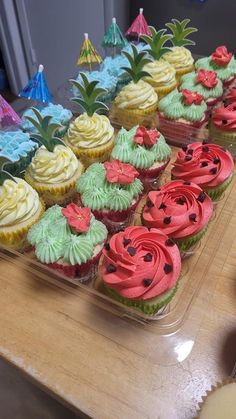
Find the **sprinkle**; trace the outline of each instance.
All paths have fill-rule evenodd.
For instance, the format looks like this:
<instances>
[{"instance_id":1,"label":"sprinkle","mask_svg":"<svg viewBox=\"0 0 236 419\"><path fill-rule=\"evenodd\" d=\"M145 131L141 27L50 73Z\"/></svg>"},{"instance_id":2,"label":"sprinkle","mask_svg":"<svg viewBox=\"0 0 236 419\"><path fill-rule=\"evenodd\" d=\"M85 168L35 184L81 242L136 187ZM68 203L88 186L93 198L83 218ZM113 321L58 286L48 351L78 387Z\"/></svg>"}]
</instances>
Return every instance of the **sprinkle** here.
<instances>
[{"instance_id":1,"label":"sprinkle","mask_svg":"<svg viewBox=\"0 0 236 419\"><path fill-rule=\"evenodd\" d=\"M143 278L143 284L146 288L147 287L152 283L152 279L145 278L144 280Z\"/></svg>"},{"instance_id":2,"label":"sprinkle","mask_svg":"<svg viewBox=\"0 0 236 419\"><path fill-rule=\"evenodd\" d=\"M202 161L200 167L207 167L208 166L208 162L206 161Z\"/></svg>"},{"instance_id":3,"label":"sprinkle","mask_svg":"<svg viewBox=\"0 0 236 419\"><path fill-rule=\"evenodd\" d=\"M148 253L144 256L144 260L145 262L149 262L152 261L152 255L150 252Z\"/></svg>"},{"instance_id":4,"label":"sprinkle","mask_svg":"<svg viewBox=\"0 0 236 419\"><path fill-rule=\"evenodd\" d=\"M202 149L203 152L209 152L209 147L207 146L203 146Z\"/></svg>"},{"instance_id":5,"label":"sprinkle","mask_svg":"<svg viewBox=\"0 0 236 419\"><path fill-rule=\"evenodd\" d=\"M185 202L186 204L186 199L183 195L183 197L180 197L176 199L176 203L179 205L184 205Z\"/></svg>"},{"instance_id":6,"label":"sprinkle","mask_svg":"<svg viewBox=\"0 0 236 419\"><path fill-rule=\"evenodd\" d=\"M223 125L226 125L228 121L225 119L223 119L222 122Z\"/></svg>"},{"instance_id":7,"label":"sprinkle","mask_svg":"<svg viewBox=\"0 0 236 419\"><path fill-rule=\"evenodd\" d=\"M214 158L213 161L214 164L216 164L220 163L220 159L218 158Z\"/></svg>"},{"instance_id":8,"label":"sprinkle","mask_svg":"<svg viewBox=\"0 0 236 419\"><path fill-rule=\"evenodd\" d=\"M136 253L136 249L133 247L129 247L127 248L127 252L128 252L130 256L134 256Z\"/></svg>"},{"instance_id":9,"label":"sprinkle","mask_svg":"<svg viewBox=\"0 0 236 419\"><path fill-rule=\"evenodd\" d=\"M163 203L162 202L158 209L166 209L167 206Z\"/></svg>"},{"instance_id":10,"label":"sprinkle","mask_svg":"<svg viewBox=\"0 0 236 419\"><path fill-rule=\"evenodd\" d=\"M183 185L191 185L191 182L187 181L185 181L184 180Z\"/></svg>"},{"instance_id":11,"label":"sprinkle","mask_svg":"<svg viewBox=\"0 0 236 419\"><path fill-rule=\"evenodd\" d=\"M187 154L192 155L193 155L193 149L188 149Z\"/></svg>"},{"instance_id":12,"label":"sprinkle","mask_svg":"<svg viewBox=\"0 0 236 419\"><path fill-rule=\"evenodd\" d=\"M123 243L124 247L125 247L129 244L131 243L131 239L129 239L123 238Z\"/></svg>"},{"instance_id":13,"label":"sprinkle","mask_svg":"<svg viewBox=\"0 0 236 419\"><path fill-rule=\"evenodd\" d=\"M108 251L110 250L110 244L108 242L104 244L104 248Z\"/></svg>"},{"instance_id":14,"label":"sprinkle","mask_svg":"<svg viewBox=\"0 0 236 419\"><path fill-rule=\"evenodd\" d=\"M202 203L203 203L206 197L206 194L203 192L201 192L198 197L197 200Z\"/></svg>"},{"instance_id":15,"label":"sprinkle","mask_svg":"<svg viewBox=\"0 0 236 419\"><path fill-rule=\"evenodd\" d=\"M195 222L196 222L196 217L197 217L196 213L193 213L189 215L189 220Z\"/></svg>"},{"instance_id":16,"label":"sprinkle","mask_svg":"<svg viewBox=\"0 0 236 419\"><path fill-rule=\"evenodd\" d=\"M213 167L215 168L211 168L210 171L211 174L216 174L217 172L217 167Z\"/></svg>"},{"instance_id":17,"label":"sprinkle","mask_svg":"<svg viewBox=\"0 0 236 419\"><path fill-rule=\"evenodd\" d=\"M170 238L165 241L165 245L168 247L173 247L175 244L175 242L171 239Z\"/></svg>"},{"instance_id":18,"label":"sprinkle","mask_svg":"<svg viewBox=\"0 0 236 419\"><path fill-rule=\"evenodd\" d=\"M146 205L148 208L151 208L155 205L149 200L147 200Z\"/></svg>"},{"instance_id":19,"label":"sprinkle","mask_svg":"<svg viewBox=\"0 0 236 419\"><path fill-rule=\"evenodd\" d=\"M188 161L192 160L192 156L186 155L184 160L187 161Z\"/></svg>"},{"instance_id":20,"label":"sprinkle","mask_svg":"<svg viewBox=\"0 0 236 419\"><path fill-rule=\"evenodd\" d=\"M171 217L166 217L163 219L163 223L166 224L170 224L171 222Z\"/></svg>"},{"instance_id":21,"label":"sprinkle","mask_svg":"<svg viewBox=\"0 0 236 419\"><path fill-rule=\"evenodd\" d=\"M187 145L183 145L182 148L183 151L186 152L188 148Z\"/></svg>"},{"instance_id":22,"label":"sprinkle","mask_svg":"<svg viewBox=\"0 0 236 419\"><path fill-rule=\"evenodd\" d=\"M116 268L113 264L109 264L106 268L107 273L112 273L116 272L117 269Z\"/></svg>"},{"instance_id":23,"label":"sprinkle","mask_svg":"<svg viewBox=\"0 0 236 419\"><path fill-rule=\"evenodd\" d=\"M171 272L172 272L173 268L172 265L165 263L164 268L164 272L167 274Z\"/></svg>"}]
</instances>

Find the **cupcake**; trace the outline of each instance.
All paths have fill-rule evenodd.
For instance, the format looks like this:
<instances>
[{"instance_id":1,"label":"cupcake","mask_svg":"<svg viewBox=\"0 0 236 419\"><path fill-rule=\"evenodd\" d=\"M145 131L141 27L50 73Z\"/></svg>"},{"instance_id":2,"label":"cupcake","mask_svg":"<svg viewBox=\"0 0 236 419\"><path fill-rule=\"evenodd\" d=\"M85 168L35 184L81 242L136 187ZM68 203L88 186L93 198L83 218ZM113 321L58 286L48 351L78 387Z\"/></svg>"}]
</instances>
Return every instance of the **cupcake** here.
<instances>
[{"instance_id":1,"label":"cupcake","mask_svg":"<svg viewBox=\"0 0 236 419\"><path fill-rule=\"evenodd\" d=\"M16 131L0 131L0 157L4 157L10 160L11 162L10 164L6 164L7 171L14 176L21 177L23 173L26 168L30 163L33 156L38 146L36 142L30 140L29 134L19 130Z\"/></svg>"},{"instance_id":2,"label":"cupcake","mask_svg":"<svg viewBox=\"0 0 236 419\"><path fill-rule=\"evenodd\" d=\"M137 170L131 165L122 163L116 159L111 162L95 163L90 166L80 178L77 183L78 198L84 206L91 208L92 211L96 218L104 222L110 231L115 231L125 226L129 221L138 203L141 194L143 190L142 182L137 178L138 174Z\"/></svg>"},{"instance_id":3,"label":"cupcake","mask_svg":"<svg viewBox=\"0 0 236 419\"><path fill-rule=\"evenodd\" d=\"M35 255L38 260L49 267L65 274L66 276L78 279L81 283L87 281L96 275L99 260L104 243L107 237L107 229L103 224L95 219L90 209L79 207L72 203L63 208L55 205L47 210L41 220L32 227L28 234L28 241L34 248Z\"/></svg>"},{"instance_id":4,"label":"cupcake","mask_svg":"<svg viewBox=\"0 0 236 419\"><path fill-rule=\"evenodd\" d=\"M65 142L73 151L86 167L95 162L102 162L108 159L114 143L114 129L110 123L109 119L104 115L100 115L97 111L103 111L108 109L106 105L98 100L98 96L104 93L105 90L97 87L98 81L89 82L85 74L81 73L81 77L83 81L83 85L76 81L72 80L73 85L78 89L82 97L81 99L77 98L72 98L73 101L81 106L86 111L78 116L70 125L67 133L64 138Z\"/></svg>"},{"instance_id":5,"label":"cupcake","mask_svg":"<svg viewBox=\"0 0 236 419\"><path fill-rule=\"evenodd\" d=\"M42 146L38 148L30 164L25 172L25 180L39 193L48 207L56 203L64 205L72 200L76 192L75 187L76 182L83 171L83 166L77 159L71 149L64 144L62 140L54 136L55 131L59 128L58 124L50 124L51 117L48 116L43 118L36 108L32 108L38 121L30 117L27 117L32 123L38 131L38 134L31 134L31 137L37 140Z\"/></svg>"},{"instance_id":6,"label":"cupcake","mask_svg":"<svg viewBox=\"0 0 236 419\"><path fill-rule=\"evenodd\" d=\"M132 77L132 81L123 88L114 100L110 115L111 119L121 126L128 129L138 124L146 124L147 122L155 119L155 113L157 109L158 96L152 86L143 80L142 78L150 74L142 70L144 65L148 63L151 59L145 58L146 54L145 52L138 53L136 47L132 44L133 56L126 52L122 53L129 59L130 67L125 68L126 72Z\"/></svg>"},{"instance_id":7,"label":"cupcake","mask_svg":"<svg viewBox=\"0 0 236 419\"><path fill-rule=\"evenodd\" d=\"M189 185L185 181L179 180L169 182L163 186L157 191L153 191L149 192L142 215L142 220L144 225L150 228L156 228L160 230L164 233L176 243L181 251L187 251L200 240L206 231L208 224L213 212L213 203L207 194L197 185L193 183Z\"/></svg>"},{"instance_id":8,"label":"cupcake","mask_svg":"<svg viewBox=\"0 0 236 419\"><path fill-rule=\"evenodd\" d=\"M159 99L167 94L176 88L177 84L176 77L176 71L174 67L166 61L161 58L165 52L169 51L169 48L164 47L167 41L171 39L171 35L165 34L166 30L164 29L160 30L157 32L155 28L150 26L151 36L141 36L149 46L148 53L152 57L154 61L147 63L144 67L144 71L146 71L151 75L143 78L153 87L157 94Z\"/></svg>"},{"instance_id":9,"label":"cupcake","mask_svg":"<svg viewBox=\"0 0 236 419\"><path fill-rule=\"evenodd\" d=\"M176 77L178 81L184 74L192 72L194 69L194 61L191 52L184 46L191 45L195 45L195 42L187 38L189 35L197 31L197 29L192 27L187 27L190 21L189 19L184 19L182 22L176 19L172 19L172 22L165 24L171 30L172 34L171 42L173 46L170 51L166 52L162 57L171 64L175 68L176 72Z\"/></svg>"},{"instance_id":10,"label":"cupcake","mask_svg":"<svg viewBox=\"0 0 236 419\"><path fill-rule=\"evenodd\" d=\"M173 179L180 179L184 181L188 184L195 183L201 187L213 200L217 200L221 196L232 180L234 167L233 159L231 155L228 151L217 145L197 142L184 147L178 152L176 160L173 164L172 175Z\"/></svg>"},{"instance_id":11,"label":"cupcake","mask_svg":"<svg viewBox=\"0 0 236 419\"><path fill-rule=\"evenodd\" d=\"M189 73L185 75L181 78L180 85L180 91L185 89L196 92L202 95L209 108L217 104L222 97L223 93L223 86L221 81L217 77L217 73L214 71L201 69L196 73Z\"/></svg>"},{"instance_id":12,"label":"cupcake","mask_svg":"<svg viewBox=\"0 0 236 419\"><path fill-rule=\"evenodd\" d=\"M180 276L181 266L180 254L178 248L164 233L159 230L136 226L127 228L123 231L112 236L109 242L103 249L103 257L100 269L100 275L108 294L114 299L122 303L127 306L133 307L148 315L154 315L159 309L168 304L173 297L177 289L178 280Z\"/></svg>"},{"instance_id":13,"label":"cupcake","mask_svg":"<svg viewBox=\"0 0 236 419\"><path fill-rule=\"evenodd\" d=\"M0 179L0 246L5 246L13 250L22 251L27 247L27 234L31 226L39 220L44 210L44 204L39 198L38 193L28 184L22 179L16 177L12 177L5 169L4 163L7 159L1 158L1 162Z\"/></svg>"},{"instance_id":14,"label":"cupcake","mask_svg":"<svg viewBox=\"0 0 236 419\"><path fill-rule=\"evenodd\" d=\"M236 142L235 144L236 138L236 98L235 102L230 104L226 106L222 106L213 110L210 126L209 136L211 141L219 145L227 148L232 154L235 159L236 157Z\"/></svg>"},{"instance_id":15,"label":"cupcake","mask_svg":"<svg viewBox=\"0 0 236 419\"><path fill-rule=\"evenodd\" d=\"M113 159L117 159L124 163L128 163L135 167L139 175L139 178L143 183L145 190L156 189L158 186L158 180L165 169L170 159L171 153L171 148L167 145L163 136L157 129L149 130L142 126L137 126L128 131L124 127L118 133L111 156Z\"/></svg>"},{"instance_id":16,"label":"cupcake","mask_svg":"<svg viewBox=\"0 0 236 419\"><path fill-rule=\"evenodd\" d=\"M232 84L235 78L236 74L236 62L233 54L228 52L227 48L225 46L217 47L210 57L203 57L196 61L195 66L197 70L203 69L208 70L212 70L216 72L218 78L223 82L224 88Z\"/></svg>"},{"instance_id":17,"label":"cupcake","mask_svg":"<svg viewBox=\"0 0 236 419\"><path fill-rule=\"evenodd\" d=\"M236 380L230 378L222 382L217 384L211 387L211 388L202 399L202 401L199 406L199 411L196 419L235 419L235 411L236 389Z\"/></svg>"},{"instance_id":18,"label":"cupcake","mask_svg":"<svg viewBox=\"0 0 236 419\"><path fill-rule=\"evenodd\" d=\"M174 90L162 99L159 101L159 110L158 114L159 118L159 128L160 130L167 140L176 145L180 145L191 142L191 139L205 138L207 134L206 129L208 119L207 110L207 106L202 95L199 93L184 89L180 92Z\"/></svg>"},{"instance_id":19,"label":"cupcake","mask_svg":"<svg viewBox=\"0 0 236 419\"><path fill-rule=\"evenodd\" d=\"M64 138L63 137L67 131L70 122L72 118L72 113L70 110L63 108L61 104L56 105L52 103L50 103L46 106L38 109L43 119L46 115L51 117L51 123L56 123L61 125L56 131L56 135L60 138ZM36 117L31 107L23 113L22 118L22 129L29 133L36 133L37 130L30 120L26 117L32 118L37 121Z\"/></svg>"}]
</instances>

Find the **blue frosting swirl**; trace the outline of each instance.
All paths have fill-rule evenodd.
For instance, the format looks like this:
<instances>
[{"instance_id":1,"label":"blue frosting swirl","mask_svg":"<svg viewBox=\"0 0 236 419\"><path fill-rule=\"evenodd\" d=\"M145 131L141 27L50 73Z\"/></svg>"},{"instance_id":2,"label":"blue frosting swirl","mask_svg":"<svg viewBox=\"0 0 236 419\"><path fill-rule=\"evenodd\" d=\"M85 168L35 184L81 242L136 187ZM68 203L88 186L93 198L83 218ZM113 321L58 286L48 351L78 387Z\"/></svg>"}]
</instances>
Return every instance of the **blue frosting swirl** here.
<instances>
[{"instance_id":1,"label":"blue frosting swirl","mask_svg":"<svg viewBox=\"0 0 236 419\"><path fill-rule=\"evenodd\" d=\"M28 154L35 150L38 146L34 141L30 140L29 134L19 130L15 131L0 132L0 157L2 156L7 158L13 162L15 162L21 159L28 156Z\"/></svg>"},{"instance_id":2,"label":"blue frosting swirl","mask_svg":"<svg viewBox=\"0 0 236 419\"><path fill-rule=\"evenodd\" d=\"M72 117L72 113L70 110L63 108L63 106L59 104L57 105L51 103L46 106L42 108L39 108L40 114L41 112L42 117L48 116L52 116L52 118L51 122L56 123L64 124L69 123L69 122ZM29 108L23 113L22 118L22 128L27 131L31 132L35 132L36 130L34 126L24 117L28 116L33 117L31 118L36 119L35 115L32 110L33 109Z\"/></svg>"}]
</instances>

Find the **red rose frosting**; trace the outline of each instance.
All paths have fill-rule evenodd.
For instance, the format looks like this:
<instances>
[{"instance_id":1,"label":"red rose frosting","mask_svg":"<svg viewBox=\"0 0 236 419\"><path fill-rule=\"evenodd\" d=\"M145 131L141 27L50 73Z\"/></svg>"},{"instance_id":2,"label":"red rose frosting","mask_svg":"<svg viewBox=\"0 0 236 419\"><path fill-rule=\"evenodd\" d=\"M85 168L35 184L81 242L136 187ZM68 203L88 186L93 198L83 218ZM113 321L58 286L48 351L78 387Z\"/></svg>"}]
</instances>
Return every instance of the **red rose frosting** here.
<instances>
[{"instance_id":1,"label":"red rose frosting","mask_svg":"<svg viewBox=\"0 0 236 419\"><path fill-rule=\"evenodd\" d=\"M236 129L236 102L232 103L225 107L216 108L213 113L212 117L212 121L216 127L217 127L223 130L230 131L235 131Z\"/></svg>"},{"instance_id":2,"label":"red rose frosting","mask_svg":"<svg viewBox=\"0 0 236 419\"><path fill-rule=\"evenodd\" d=\"M184 104L187 105L193 105L191 104L200 105L203 100L204 99L202 95L197 92L194 92L187 89L183 89L182 91Z\"/></svg>"},{"instance_id":3,"label":"red rose frosting","mask_svg":"<svg viewBox=\"0 0 236 419\"><path fill-rule=\"evenodd\" d=\"M233 55L233 54L228 52L227 48L225 46L221 46L217 48L216 48L215 52L211 55L212 60L219 66L225 67L230 62Z\"/></svg>"},{"instance_id":4,"label":"red rose frosting","mask_svg":"<svg viewBox=\"0 0 236 419\"><path fill-rule=\"evenodd\" d=\"M144 224L148 227L154 227L161 230L170 237L174 239L183 238L196 234L202 230L207 224L212 216L213 206L211 199L204 193L200 187L193 183L190 185L186 185L184 181L180 180L167 183L157 191L153 191L149 192L143 214L143 218Z\"/></svg>"},{"instance_id":5,"label":"red rose frosting","mask_svg":"<svg viewBox=\"0 0 236 419\"><path fill-rule=\"evenodd\" d=\"M179 277L181 269L181 262L179 250L175 244L162 231L155 229L148 230L146 227L136 227L127 227L124 231L115 234L111 239L108 248L103 250L104 258L101 268L101 274L104 282L122 296L129 299L146 300L156 297L174 286Z\"/></svg>"},{"instance_id":6,"label":"red rose frosting","mask_svg":"<svg viewBox=\"0 0 236 419\"><path fill-rule=\"evenodd\" d=\"M176 160L173 164L172 174L174 178L189 182L195 183L204 189L205 188L213 188L220 185L232 174L234 167L233 159L230 153L220 146L213 144L204 144L200 142L196 142L184 147L178 152Z\"/></svg>"},{"instance_id":7,"label":"red rose frosting","mask_svg":"<svg viewBox=\"0 0 236 419\"><path fill-rule=\"evenodd\" d=\"M151 130L147 130L144 126L141 126L137 128L134 138L134 141L138 144L143 145L148 147L152 147L157 141L160 136L160 132L155 129Z\"/></svg>"},{"instance_id":8,"label":"red rose frosting","mask_svg":"<svg viewBox=\"0 0 236 419\"><path fill-rule=\"evenodd\" d=\"M132 165L124 163L116 159L111 162L106 162L105 161L104 166L106 170L106 179L111 183L128 184L132 183L139 174L135 168Z\"/></svg>"},{"instance_id":9,"label":"red rose frosting","mask_svg":"<svg viewBox=\"0 0 236 419\"><path fill-rule=\"evenodd\" d=\"M217 80L217 75L215 71L213 71L201 69L202 70L199 70L196 76L196 82L201 84L205 87L208 88L212 88L216 86L218 81Z\"/></svg>"},{"instance_id":10,"label":"red rose frosting","mask_svg":"<svg viewBox=\"0 0 236 419\"><path fill-rule=\"evenodd\" d=\"M89 208L79 207L75 204L71 203L61 210L62 214L67 218L67 221L69 225L70 226L78 232L81 233L88 231L90 225L91 215L91 211Z\"/></svg>"},{"instance_id":11,"label":"red rose frosting","mask_svg":"<svg viewBox=\"0 0 236 419\"><path fill-rule=\"evenodd\" d=\"M225 99L227 100L227 104L235 103L235 107L236 105L236 87L235 87L231 88L231 89L227 95Z\"/></svg>"}]
</instances>

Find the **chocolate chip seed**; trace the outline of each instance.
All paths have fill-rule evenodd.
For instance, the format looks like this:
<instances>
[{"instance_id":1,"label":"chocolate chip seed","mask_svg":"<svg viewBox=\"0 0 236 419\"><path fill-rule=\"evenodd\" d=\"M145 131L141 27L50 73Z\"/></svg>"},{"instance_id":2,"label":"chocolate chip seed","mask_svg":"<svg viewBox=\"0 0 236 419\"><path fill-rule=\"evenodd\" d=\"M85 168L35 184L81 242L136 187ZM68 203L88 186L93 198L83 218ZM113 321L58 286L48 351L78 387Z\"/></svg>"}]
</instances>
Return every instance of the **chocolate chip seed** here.
<instances>
[{"instance_id":1,"label":"chocolate chip seed","mask_svg":"<svg viewBox=\"0 0 236 419\"><path fill-rule=\"evenodd\" d=\"M217 172L217 167L213 167L215 168L211 168L210 171L211 174L216 174Z\"/></svg>"},{"instance_id":2,"label":"chocolate chip seed","mask_svg":"<svg viewBox=\"0 0 236 419\"><path fill-rule=\"evenodd\" d=\"M166 263L164 266L164 272L167 274L171 272L172 272L173 268L172 265Z\"/></svg>"},{"instance_id":3,"label":"chocolate chip seed","mask_svg":"<svg viewBox=\"0 0 236 419\"><path fill-rule=\"evenodd\" d=\"M123 243L124 247L125 247L129 244L131 243L131 239L129 239L123 238Z\"/></svg>"},{"instance_id":4,"label":"chocolate chip seed","mask_svg":"<svg viewBox=\"0 0 236 419\"><path fill-rule=\"evenodd\" d=\"M127 252L128 252L130 256L134 256L136 253L136 249L133 247L129 247L127 248Z\"/></svg>"},{"instance_id":5,"label":"chocolate chip seed","mask_svg":"<svg viewBox=\"0 0 236 419\"><path fill-rule=\"evenodd\" d=\"M201 192L198 197L197 200L202 203L203 203L206 197L206 194L203 192Z\"/></svg>"},{"instance_id":6,"label":"chocolate chip seed","mask_svg":"<svg viewBox=\"0 0 236 419\"><path fill-rule=\"evenodd\" d=\"M195 222L196 222L196 213L193 213L189 215L189 220Z\"/></svg>"},{"instance_id":7,"label":"chocolate chip seed","mask_svg":"<svg viewBox=\"0 0 236 419\"><path fill-rule=\"evenodd\" d=\"M107 273L112 273L116 272L117 269L116 268L113 264L109 264L106 268Z\"/></svg>"},{"instance_id":8,"label":"chocolate chip seed","mask_svg":"<svg viewBox=\"0 0 236 419\"><path fill-rule=\"evenodd\" d=\"M173 247L175 244L175 242L171 239L170 238L166 240L165 245L168 247Z\"/></svg>"},{"instance_id":9,"label":"chocolate chip seed","mask_svg":"<svg viewBox=\"0 0 236 419\"><path fill-rule=\"evenodd\" d=\"M168 225L169 224L171 223L171 217L166 217L163 219L163 223Z\"/></svg>"},{"instance_id":10,"label":"chocolate chip seed","mask_svg":"<svg viewBox=\"0 0 236 419\"><path fill-rule=\"evenodd\" d=\"M144 261L147 262L148 262L152 261L152 257L153 258L151 253L147 253L144 257Z\"/></svg>"},{"instance_id":11,"label":"chocolate chip seed","mask_svg":"<svg viewBox=\"0 0 236 419\"><path fill-rule=\"evenodd\" d=\"M144 279L143 280L143 284L146 288L147 287L152 283L152 279L146 278Z\"/></svg>"},{"instance_id":12,"label":"chocolate chip seed","mask_svg":"<svg viewBox=\"0 0 236 419\"><path fill-rule=\"evenodd\" d=\"M106 243L105 242L104 247L108 252L110 250L110 246L109 243Z\"/></svg>"},{"instance_id":13,"label":"chocolate chip seed","mask_svg":"<svg viewBox=\"0 0 236 419\"><path fill-rule=\"evenodd\" d=\"M146 205L148 208L151 208L155 205L149 200L147 200Z\"/></svg>"}]
</instances>

